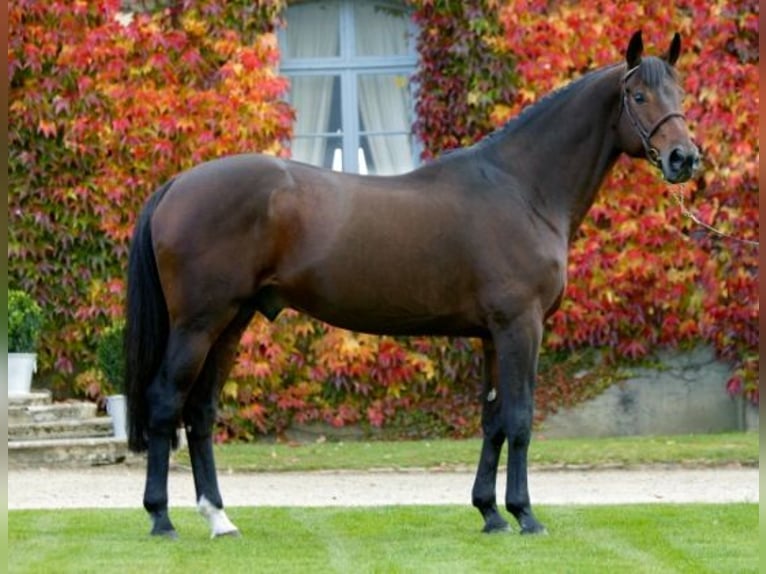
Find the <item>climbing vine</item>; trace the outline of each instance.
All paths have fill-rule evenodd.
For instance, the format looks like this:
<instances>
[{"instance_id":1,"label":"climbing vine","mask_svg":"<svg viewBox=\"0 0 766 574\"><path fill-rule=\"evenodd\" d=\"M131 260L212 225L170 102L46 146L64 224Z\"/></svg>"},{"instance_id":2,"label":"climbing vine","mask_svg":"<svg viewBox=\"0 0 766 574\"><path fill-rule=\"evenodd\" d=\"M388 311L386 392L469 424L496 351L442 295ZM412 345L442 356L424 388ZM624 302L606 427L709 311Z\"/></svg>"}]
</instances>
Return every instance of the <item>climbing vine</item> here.
<instances>
[{"instance_id":1,"label":"climbing vine","mask_svg":"<svg viewBox=\"0 0 766 574\"><path fill-rule=\"evenodd\" d=\"M593 346L612 349L616 358L639 359L660 348L687 346L703 340L714 345L720 357L736 367L727 387L733 392L741 392L758 403L758 321L759 301L757 292L758 188L758 4L753 1L740 2L691 0L673 3L659 3L586 1L577 3L522 0L505 3L499 17L505 29L505 50L515 55L519 96L507 112L512 115L541 95L591 68L614 62L633 31L642 28L646 44L664 50L675 30L683 35L684 48L679 66L686 94L684 105L688 122L704 157L703 171L696 180L678 189L661 181L653 168L626 160L619 164L603 187L599 198L572 247L569 270L570 282L562 309L551 321L548 346L571 349ZM683 202L694 208L696 218L732 237L713 234L689 217Z\"/></svg>"},{"instance_id":2,"label":"climbing vine","mask_svg":"<svg viewBox=\"0 0 766 574\"><path fill-rule=\"evenodd\" d=\"M605 377L573 377L566 360L599 348L605 365L645 357L660 348L707 342L736 367L728 388L758 402L758 343L757 246L711 234L684 213L689 208L703 222L737 238L758 241L758 4L752 0L739 2L686 0L672 4L629 2L518 0L447 1L409 1L418 30L417 119L414 126L427 158L472 143L551 90L596 67L618 61L631 33L641 27L648 49L665 49L674 30L683 35L684 52L678 65L684 82L687 120L704 155L704 172L680 189L664 184L652 168L635 161L619 161L572 246L566 302L548 323L538 402L540 415L593 393ZM94 363L98 337L122 313L126 251L133 222L147 196L167 178L196 163L226 154L255 150L285 156L294 113L284 101L289 85L279 74L275 32L285 1L153 2L154 8L124 18L117 0L79 2L12 0L9 4L9 277L11 286L32 293L46 311L41 368L46 382L64 394L71 392L73 377ZM233 374L224 386L218 439L245 439L265 433L280 433L297 421L394 429L408 436L434 434L465 435L477 432L480 355L476 341L374 337L340 331L289 311L272 324L258 317L245 332Z\"/></svg>"}]
</instances>

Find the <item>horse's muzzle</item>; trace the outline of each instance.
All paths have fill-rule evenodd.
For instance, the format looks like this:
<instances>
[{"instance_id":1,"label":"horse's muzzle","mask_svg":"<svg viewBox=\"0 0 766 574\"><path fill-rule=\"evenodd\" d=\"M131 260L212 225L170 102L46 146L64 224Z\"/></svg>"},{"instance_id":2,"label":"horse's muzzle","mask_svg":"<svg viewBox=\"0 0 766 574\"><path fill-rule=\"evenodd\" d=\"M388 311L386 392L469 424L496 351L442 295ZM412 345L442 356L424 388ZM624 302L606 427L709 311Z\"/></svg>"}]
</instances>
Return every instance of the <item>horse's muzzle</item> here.
<instances>
[{"instance_id":1,"label":"horse's muzzle","mask_svg":"<svg viewBox=\"0 0 766 574\"><path fill-rule=\"evenodd\" d=\"M668 155L661 160L663 174L666 180L671 183L681 183L687 181L699 170L701 162L700 153L696 146L692 145L690 147L678 146L672 149Z\"/></svg>"}]
</instances>

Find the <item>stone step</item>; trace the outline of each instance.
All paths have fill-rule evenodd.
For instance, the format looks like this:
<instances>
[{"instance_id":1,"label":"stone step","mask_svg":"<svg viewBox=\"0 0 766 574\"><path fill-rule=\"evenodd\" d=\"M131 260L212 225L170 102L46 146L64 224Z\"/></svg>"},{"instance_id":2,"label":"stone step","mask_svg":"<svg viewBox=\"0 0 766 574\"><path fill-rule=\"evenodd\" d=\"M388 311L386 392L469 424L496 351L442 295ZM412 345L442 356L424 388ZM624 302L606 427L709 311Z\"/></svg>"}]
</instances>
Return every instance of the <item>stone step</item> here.
<instances>
[{"instance_id":1,"label":"stone step","mask_svg":"<svg viewBox=\"0 0 766 574\"><path fill-rule=\"evenodd\" d=\"M35 391L25 394L16 394L8 396L8 403L9 407L27 406L46 405L51 404L51 395L50 391Z\"/></svg>"},{"instance_id":2,"label":"stone step","mask_svg":"<svg viewBox=\"0 0 766 574\"><path fill-rule=\"evenodd\" d=\"M8 464L12 468L67 467L82 467L120 463L131 457L125 439L118 439L113 436L111 417L98 416L96 403L77 401L71 401L52 403L50 391L37 391L27 394L9 396L8 417Z\"/></svg>"},{"instance_id":3,"label":"stone step","mask_svg":"<svg viewBox=\"0 0 766 574\"><path fill-rule=\"evenodd\" d=\"M17 423L8 425L8 434L9 440L16 441L81 438L109 437L113 436L112 422L110 417L96 417L79 420L60 420L32 423Z\"/></svg>"},{"instance_id":4,"label":"stone step","mask_svg":"<svg viewBox=\"0 0 766 574\"><path fill-rule=\"evenodd\" d=\"M80 402L65 402L51 404L9 405L8 412L8 424L27 424L49 422L70 419L89 419L95 417L97 407L95 403Z\"/></svg>"},{"instance_id":5,"label":"stone step","mask_svg":"<svg viewBox=\"0 0 766 574\"><path fill-rule=\"evenodd\" d=\"M126 440L110 438L52 439L8 442L8 463L10 468L67 467L85 467L123 463L129 455Z\"/></svg>"}]
</instances>

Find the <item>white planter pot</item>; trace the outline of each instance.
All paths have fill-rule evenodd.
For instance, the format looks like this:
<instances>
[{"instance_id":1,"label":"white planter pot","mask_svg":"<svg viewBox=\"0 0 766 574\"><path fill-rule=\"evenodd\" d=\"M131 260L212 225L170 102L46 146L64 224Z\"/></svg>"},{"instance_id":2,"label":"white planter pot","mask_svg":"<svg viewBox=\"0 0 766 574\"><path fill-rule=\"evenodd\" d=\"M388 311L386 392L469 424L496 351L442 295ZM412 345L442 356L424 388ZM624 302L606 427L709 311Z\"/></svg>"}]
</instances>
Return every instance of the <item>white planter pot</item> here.
<instances>
[{"instance_id":1,"label":"white planter pot","mask_svg":"<svg viewBox=\"0 0 766 574\"><path fill-rule=\"evenodd\" d=\"M37 368L37 353L8 353L8 396L30 394L33 375Z\"/></svg>"},{"instance_id":2,"label":"white planter pot","mask_svg":"<svg viewBox=\"0 0 766 574\"><path fill-rule=\"evenodd\" d=\"M748 400L746 401L744 417L745 421L744 426L746 431L759 432L759 406L753 404Z\"/></svg>"},{"instance_id":3,"label":"white planter pot","mask_svg":"<svg viewBox=\"0 0 766 574\"><path fill-rule=\"evenodd\" d=\"M113 431L115 438L122 439L127 439L126 422L127 424L126 409L126 401L124 395L112 395L107 397L107 412L110 416L112 420Z\"/></svg>"}]
</instances>

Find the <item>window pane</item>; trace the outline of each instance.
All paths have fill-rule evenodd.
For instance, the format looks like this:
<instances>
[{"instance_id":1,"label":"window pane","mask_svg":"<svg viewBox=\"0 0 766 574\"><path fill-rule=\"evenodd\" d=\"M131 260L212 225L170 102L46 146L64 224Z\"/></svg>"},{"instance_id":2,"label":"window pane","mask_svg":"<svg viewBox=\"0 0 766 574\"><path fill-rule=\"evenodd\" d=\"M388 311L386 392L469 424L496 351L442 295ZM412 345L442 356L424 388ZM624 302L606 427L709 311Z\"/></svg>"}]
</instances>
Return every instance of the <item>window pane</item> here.
<instances>
[{"instance_id":1,"label":"window pane","mask_svg":"<svg viewBox=\"0 0 766 574\"><path fill-rule=\"evenodd\" d=\"M411 108L410 94L407 77L402 74L366 74L358 76L359 122L361 131L370 132L410 132L411 126L410 112Z\"/></svg>"},{"instance_id":2,"label":"window pane","mask_svg":"<svg viewBox=\"0 0 766 574\"><path fill-rule=\"evenodd\" d=\"M308 58L339 57L339 18L340 8L338 2L330 1L297 3L289 5L286 12L286 44L283 48L284 58Z\"/></svg>"},{"instance_id":3,"label":"window pane","mask_svg":"<svg viewBox=\"0 0 766 574\"><path fill-rule=\"evenodd\" d=\"M321 167L334 169L337 171L342 171L342 137L295 137L291 143L291 155L292 159L304 162Z\"/></svg>"},{"instance_id":4,"label":"window pane","mask_svg":"<svg viewBox=\"0 0 766 574\"><path fill-rule=\"evenodd\" d=\"M375 56L408 55L408 14L405 8L379 2L355 2L354 7L354 14L356 45L356 56Z\"/></svg>"},{"instance_id":5,"label":"window pane","mask_svg":"<svg viewBox=\"0 0 766 574\"><path fill-rule=\"evenodd\" d=\"M340 76L323 75L311 76L297 75L291 77L291 88L289 94L290 103L296 109L296 120L293 132L297 135L311 135L339 133L342 131L340 85Z\"/></svg>"},{"instance_id":6,"label":"window pane","mask_svg":"<svg viewBox=\"0 0 766 574\"><path fill-rule=\"evenodd\" d=\"M397 135L361 136L360 173L364 173L365 163L367 173L379 175L390 175L408 172L414 168L411 136L407 134Z\"/></svg>"}]
</instances>

